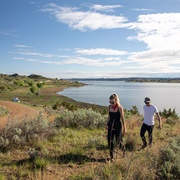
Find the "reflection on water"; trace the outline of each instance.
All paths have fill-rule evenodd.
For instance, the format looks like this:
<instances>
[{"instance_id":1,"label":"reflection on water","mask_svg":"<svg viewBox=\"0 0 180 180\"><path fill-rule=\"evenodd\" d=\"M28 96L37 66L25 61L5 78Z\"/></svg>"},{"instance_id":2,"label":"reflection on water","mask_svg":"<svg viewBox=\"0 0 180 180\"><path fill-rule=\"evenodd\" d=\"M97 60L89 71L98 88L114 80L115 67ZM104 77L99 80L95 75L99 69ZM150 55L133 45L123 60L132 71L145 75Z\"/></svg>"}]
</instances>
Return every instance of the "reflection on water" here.
<instances>
[{"instance_id":1,"label":"reflection on water","mask_svg":"<svg viewBox=\"0 0 180 180\"><path fill-rule=\"evenodd\" d=\"M164 109L175 108L179 116L180 114L180 94L179 96L180 88L180 84L176 83L134 83L119 81L82 81L83 83L88 84L87 86L76 88L69 88L57 93L68 97L69 97L77 101L85 102L95 104L106 106L108 106L109 98L109 96L113 93L117 93L120 99L120 101L123 107L127 109L131 109L134 104L138 107L140 113L142 113L142 107L144 104L144 98L147 96L151 98L152 100L152 104L154 104L160 111Z\"/></svg>"}]
</instances>

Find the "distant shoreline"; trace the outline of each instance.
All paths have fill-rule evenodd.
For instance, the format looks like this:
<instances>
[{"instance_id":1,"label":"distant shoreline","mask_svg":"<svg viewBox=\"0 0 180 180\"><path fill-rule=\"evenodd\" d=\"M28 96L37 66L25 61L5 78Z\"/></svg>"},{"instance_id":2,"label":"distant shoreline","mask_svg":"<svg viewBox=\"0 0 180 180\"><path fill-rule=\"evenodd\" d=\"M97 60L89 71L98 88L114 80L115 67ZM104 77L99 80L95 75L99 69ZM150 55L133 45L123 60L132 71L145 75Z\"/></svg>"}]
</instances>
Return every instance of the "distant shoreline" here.
<instances>
[{"instance_id":1,"label":"distant shoreline","mask_svg":"<svg viewBox=\"0 0 180 180\"><path fill-rule=\"evenodd\" d=\"M149 83L147 82L152 83L180 83L180 78L141 78L136 77L132 78L75 78L69 79L67 80L76 81L119 81L132 82L145 83Z\"/></svg>"}]
</instances>

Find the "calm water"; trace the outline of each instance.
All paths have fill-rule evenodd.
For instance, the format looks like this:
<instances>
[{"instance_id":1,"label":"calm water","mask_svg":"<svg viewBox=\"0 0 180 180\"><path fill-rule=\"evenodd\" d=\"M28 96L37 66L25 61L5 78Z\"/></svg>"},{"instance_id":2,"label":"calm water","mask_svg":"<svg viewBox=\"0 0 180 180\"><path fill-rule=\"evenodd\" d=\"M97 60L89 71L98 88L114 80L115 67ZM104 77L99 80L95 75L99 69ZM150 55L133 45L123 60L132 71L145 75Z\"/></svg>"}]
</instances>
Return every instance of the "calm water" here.
<instances>
[{"instance_id":1,"label":"calm water","mask_svg":"<svg viewBox=\"0 0 180 180\"><path fill-rule=\"evenodd\" d=\"M77 101L90 103L99 105L108 106L109 104L109 96L113 93L117 93L120 99L120 101L123 107L127 109L131 109L133 105L137 106L140 113L142 113L142 107L144 104L144 98L147 96L151 98L152 102L160 111L164 109L175 108L179 116L180 114L180 84L176 83L134 83L119 81L82 81L83 83L88 84L87 86L76 88L71 88L65 89L62 91L57 93L68 97L69 97Z\"/></svg>"}]
</instances>

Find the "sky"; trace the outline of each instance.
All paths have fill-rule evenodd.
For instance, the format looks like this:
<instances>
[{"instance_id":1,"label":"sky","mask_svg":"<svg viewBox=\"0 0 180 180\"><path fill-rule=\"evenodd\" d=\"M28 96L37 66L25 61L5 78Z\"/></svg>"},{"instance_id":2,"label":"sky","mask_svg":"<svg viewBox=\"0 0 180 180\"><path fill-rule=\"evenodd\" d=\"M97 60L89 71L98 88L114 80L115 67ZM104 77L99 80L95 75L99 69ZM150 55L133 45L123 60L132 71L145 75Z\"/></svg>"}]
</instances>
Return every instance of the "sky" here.
<instances>
[{"instance_id":1,"label":"sky","mask_svg":"<svg viewBox=\"0 0 180 180\"><path fill-rule=\"evenodd\" d=\"M180 0L82 0L84 1L76 0L0 0L0 73L7 74L12 74L17 73L20 75L38 74L46 77L62 79L77 78L107 78L142 77L180 77Z\"/></svg>"}]
</instances>

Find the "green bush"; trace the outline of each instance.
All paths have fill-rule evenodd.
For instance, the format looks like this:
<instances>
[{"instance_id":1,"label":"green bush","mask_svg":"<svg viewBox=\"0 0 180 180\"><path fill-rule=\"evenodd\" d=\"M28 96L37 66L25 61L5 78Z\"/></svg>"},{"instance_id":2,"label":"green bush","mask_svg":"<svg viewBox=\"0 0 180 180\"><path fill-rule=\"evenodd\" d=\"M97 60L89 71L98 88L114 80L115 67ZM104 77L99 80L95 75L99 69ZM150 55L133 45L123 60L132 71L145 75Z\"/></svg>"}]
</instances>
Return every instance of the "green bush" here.
<instances>
[{"instance_id":1,"label":"green bush","mask_svg":"<svg viewBox=\"0 0 180 180\"><path fill-rule=\"evenodd\" d=\"M39 89L42 89L43 87L43 83L39 82L36 84Z\"/></svg>"},{"instance_id":2,"label":"green bush","mask_svg":"<svg viewBox=\"0 0 180 180\"><path fill-rule=\"evenodd\" d=\"M31 88L30 86L30 92L34 94L37 92L37 87L36 86L32 86Z\"/></svg>"},{"instance_id":3,"label":"green bush","mask_svg":"<svg viewBox=\"0 0 180 180\"><path fill-rule=\"evenodd\" d=\"M167 118L166 121L167 124L171 125L175 125L177 122L178 121L172 118Z\"/></svg>"},{"instance_id":4,"label":"green bush","mask_svg":"<svg viewBox=\"0 0 180 180\"><path fill-rule=\"evenodd\" d=\"M56 104L51 107L55 110L57 110L62 106L67 109L71 111L74 111L78 109L77 106L71 103L64 101L62 102L58 101L55 103Z\"/></svg>"},{"instance_id":5,"label":"green bush","mask_svg":"<svg viewBox=\"0 0 180 180\"><path fill-rule=\"evenodd\" d=\"M33 161L34 165L33 163L35 169L39 169L44 170L47 166L49 163L49 161L48 160L44 158L38 158L40 157L36 158L34 162Z\"/></svg>"},{"instance_id":6,"label":"green bush","mask_svg":"<svg viewBox=\"0 0 180 180\"><path fill-rule=\"evenodd\" d=\"M64 100L61 104L62 106L71 111L73 111L77 110L77 106L76 106L73 104L69 103L65 101Z\"/></svg>"},{"instance_id":7,"label":"green bush","mask_svg":"<svg viewBox=\"0 0 180 180\"><path fill-rule=\"evenodd\" d=\"M171 108L167 109L169 110L163 109L163 111L158 112L161 114L159 115L165 118L169 118L170 117L174 119L179 119L179 118L175 110L175 108L172 110Z\"/></svg>"},{"instance_id":8,"label":"green bush","mask_svg":"<svg viewBox=\"0 0 180 180\"><path fill-rule=\"evenodd\" d=\"M124 115L125 119L129 119L130 118L134 115L135 115L139 116L140 114L138 110L137 106L132 106L132 110L131 108L130 110L124 109Z\"/></svg>"},{"instance_id":9,"label":"green bush","mask_svg":"<svg viewBox=\"0 0 180 180\"><path fill-rule=\"evenodd\" d=\"M96 128L104 128L107 121L107 116L103 115L102 115L99 113L95 112L91 109L78 109L77 111L73 111L73 112L68 110L64 110L59 116L55 118L55 122L57 126L61 127L65 127L80 128L82 127L87 128L91 128L89 129Z\"/></svg>"},{"instance_id":10,"label":"green bush","mask_svg":"<svg viewBox=\"0 0 180 180\"><path fill-rule=\"evenodd\" d=\"M159 167L159 173L160 179L178 179L180 176L180 142L180 135L175 138L171 138L169 141L169 144L165 147L162 148L160 152Z\"/></svg>"},{"instance_id":11,"label":"green bush","mask_svg":"<svg viewBox=\"0 0 180 180\"><path fill-rule=\"evenodd\" d=\"M139 112L137 106L132 106L132 109L130 111L132 115L139 115Z\"/></svg>"}]
</instances>

